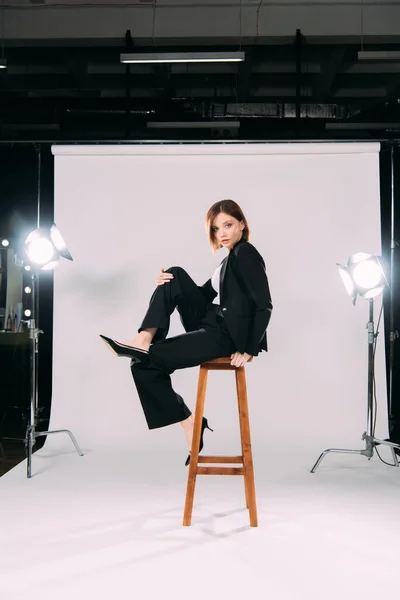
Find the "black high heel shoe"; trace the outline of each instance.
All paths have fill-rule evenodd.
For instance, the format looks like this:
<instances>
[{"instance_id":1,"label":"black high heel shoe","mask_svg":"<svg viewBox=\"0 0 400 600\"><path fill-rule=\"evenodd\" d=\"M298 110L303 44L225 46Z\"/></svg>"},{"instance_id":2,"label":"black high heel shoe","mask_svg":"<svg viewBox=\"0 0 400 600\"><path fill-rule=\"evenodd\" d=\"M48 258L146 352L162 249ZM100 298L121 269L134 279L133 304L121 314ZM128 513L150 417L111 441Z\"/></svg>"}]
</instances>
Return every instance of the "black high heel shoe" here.
<instances>
[{"instance_id":1,"label":"black high heel shoe","mask_svg":"<svg viewBox=\"0 0 400 600\"><path fill-rule=\"evenodd\" d=\"M203 446L203 439L204 431L207 427L210 431L214 430L210 428L208 424L208 420L204 417L203 416L202 422L201 435L200 439L199 452L202 450ZM191 455L190 452L185 462L185 466L189 466L190 460Z\"/></svg>"},{"instance_id":2,"label":"black high heel shoe","mask_svg":"<svg viewBox=\"0 0 400 600\"><path fill-rule=\"evenodd\" d=\"M102 341L106 344L107 348L119 357L128 357L132 359L135 363L140 362L144 363L148 361L149 357L148 358L149 353L148 351L138 348L119 343L112 339L107 337L100 334Z\"/></svg>"}]
</instances>

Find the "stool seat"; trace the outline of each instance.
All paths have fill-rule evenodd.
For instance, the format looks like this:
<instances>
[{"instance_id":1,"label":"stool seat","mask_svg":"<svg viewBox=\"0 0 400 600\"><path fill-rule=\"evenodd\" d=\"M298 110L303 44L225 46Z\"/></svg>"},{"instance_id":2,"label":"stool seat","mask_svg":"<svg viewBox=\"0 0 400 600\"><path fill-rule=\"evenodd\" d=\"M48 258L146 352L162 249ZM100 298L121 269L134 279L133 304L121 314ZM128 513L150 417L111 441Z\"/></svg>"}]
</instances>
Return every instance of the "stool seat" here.
<instances>
[{"instance_id":1,"label":"stool seat","mask_svg":"<svg viewBox=\"0 0 400 600\"><path fill-rule=\"evenodd\" d=\"M251 446L245 368L232 366L230 357L221 357L200 364L194 423L194 427L188 476L183 525L190 527L193 507L196 479L197 475L242 475L244 479L246 506L249 510L250 526L254 527L258 526L253 464ZM242 454L237 456L199 456L198 449L199 448L204 407L208 374L209 370L235 370L236 387L238 406ZM215 467L208 467L198 466L198 463L223 463L238 464L243 465L238 467L229 467L225 466ZM253 357L246 362L251 362Z\"/></svg>"},{"instance_id":2,"label":"stool seat","mask_svg":"<svg viewBox=\"0 0 400 600\"><path fill-rule=\"evenodd\" d=\"M202 367L208 370L235 370L238 368L230 364L232 359L229 357L221 357L223 358L218 358L205 362L200 365L200 369ZM252 362L253 358L254 357L250 357L246 364Z\"/></svg>"}]
</instances>

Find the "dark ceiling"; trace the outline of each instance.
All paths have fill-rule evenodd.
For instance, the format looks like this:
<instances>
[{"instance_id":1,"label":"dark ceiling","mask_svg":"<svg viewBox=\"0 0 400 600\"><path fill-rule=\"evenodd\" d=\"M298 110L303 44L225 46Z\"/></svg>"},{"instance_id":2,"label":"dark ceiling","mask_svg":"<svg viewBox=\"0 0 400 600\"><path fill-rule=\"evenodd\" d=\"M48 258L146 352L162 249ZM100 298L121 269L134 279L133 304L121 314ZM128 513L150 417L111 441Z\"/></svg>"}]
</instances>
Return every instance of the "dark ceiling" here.
<instances>
[{"instance_id":1,"label":"dark ceiling","mask_svg":"<svg viewBox=\"0 0 400 600\"><path fill-rule=\"evenodd\" d=\"M373 139L399 138L400 130L400 60L368 61L358 59L359 43L311 43L299 32L290 40L284 39L281 43L249 45L243 40L241 49L247 53L244 63L149 65L121 65L119 59L120 53L130 49L129 33L120 45L92 41L89 46L75 45L73 39L62 45L57 41L27 46L10 45L7 49L8 69L0 70L0 140L117 140L164 139L334 139L342 138ZM365 50L400 50L400 45L383 39L377 44L365 46ZM199 39L197 48L191 41L190 50L238 50L237 46L216 45L206 47ZM186 51L189 45L157 47L157 51ZM155 49L151 44L147 47L141 42L140 51L151 52Z\"/></svg>"}]
</instances>

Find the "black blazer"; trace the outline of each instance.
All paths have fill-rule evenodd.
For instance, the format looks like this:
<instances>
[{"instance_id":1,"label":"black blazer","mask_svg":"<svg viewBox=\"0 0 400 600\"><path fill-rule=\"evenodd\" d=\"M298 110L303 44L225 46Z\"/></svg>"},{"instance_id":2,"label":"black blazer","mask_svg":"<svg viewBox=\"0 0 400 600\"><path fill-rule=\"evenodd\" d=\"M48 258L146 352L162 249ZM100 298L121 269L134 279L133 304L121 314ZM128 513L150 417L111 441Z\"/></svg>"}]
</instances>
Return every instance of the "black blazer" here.
<instances>
[{"instance_id":1,"label":"black blazer","mask_svg":"<svg viewBox=\"0 0 400 600\"><path fill-rule=\"evenodd\" d=\"M257 356L261 350L268 351L266 331L273 307L263 258L252 244L241 239L232 249L222 262L220 277L220 304L229 333L236 345L238 352ZM211 277L206 283L199 287L208 302L212 302L217 294L211 285Z\"/></svg>"}]
</instances>

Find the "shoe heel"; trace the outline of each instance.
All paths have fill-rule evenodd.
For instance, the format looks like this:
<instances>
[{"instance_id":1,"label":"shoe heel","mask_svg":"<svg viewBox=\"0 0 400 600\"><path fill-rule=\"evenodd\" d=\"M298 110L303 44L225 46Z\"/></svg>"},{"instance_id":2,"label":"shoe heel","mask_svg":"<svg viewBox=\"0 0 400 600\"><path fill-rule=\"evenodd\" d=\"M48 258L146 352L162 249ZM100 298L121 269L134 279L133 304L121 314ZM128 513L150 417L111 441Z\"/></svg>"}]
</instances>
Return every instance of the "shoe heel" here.
<instances>
[{"instance_id":1,"label":"shoe heel","mask_svg":"<svg viewBox=\"0 0 400 600\"><path fill-rule=\"evenodd\" d=\"M210 428L208 424L208 420L207 419L203 417L202 422L199 451L200 453L203 448L204 444L203 443L203 439L204 431L207 427L210 431L214 430ZM189 454L186 460L185 465L185 466L189 466L191 454Z\"/></svg>"},{"instance_id":2,"label":"shoe heel","mask_svg":"<svg viewBox=\"0 0 400 600\"><path fill-rule=\"evenodd\" d=\"M204 428L206 428L213 432L214 430L209 427L208 421L205 417L204 419Z\"/></svg>"}]
</instances>

